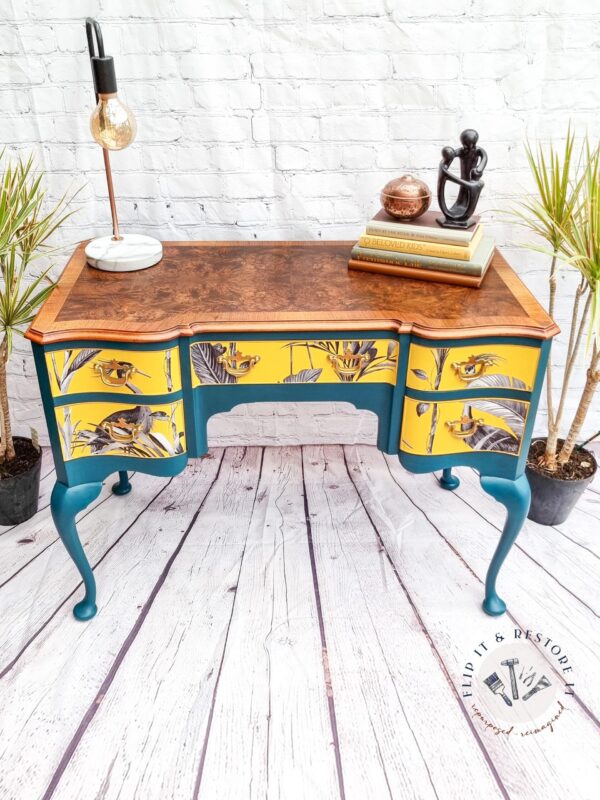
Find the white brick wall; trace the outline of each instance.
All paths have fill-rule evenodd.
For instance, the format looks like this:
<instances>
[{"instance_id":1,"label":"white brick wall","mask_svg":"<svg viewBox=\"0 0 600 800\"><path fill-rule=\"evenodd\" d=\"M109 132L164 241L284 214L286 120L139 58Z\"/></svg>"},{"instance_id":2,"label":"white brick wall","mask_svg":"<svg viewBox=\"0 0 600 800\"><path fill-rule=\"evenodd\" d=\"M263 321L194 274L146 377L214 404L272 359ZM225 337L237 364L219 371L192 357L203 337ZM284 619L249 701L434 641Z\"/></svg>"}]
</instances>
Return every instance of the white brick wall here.
<instances>
[{"instance_id":1,"label":"white brick wall","mask_svg":"<svg viewBox=\"0 0 600 800\"><path fill-rule=\"evenodd\" d=\"M154 0L143 3L121 0L0 0L0 143L20 151L35 151L54 198L70 184L87 183L80 197L80 210L60 235L66 244L107 232L110 220L100 151L91 141L87 123L93 100L83 21L88 13L101 20L108 53L115 56L121 95L137 113L139 140L112 158L122 227L170 239L355 238L378 206L378 191L388 179L415 170L434 187L440 146L455 142L463 127L476 127L491 158L481 204L497 242L536 295L545 301L545 259L517 247L523 234L500 220L498 212L528 184L522 139L561 138L569 119L595 137L600 129L600 7L591 0L422 0L415 3L374 0ZM212 442L308 442L375 441L375 418L346 404L262 405L241 407L211 421ZM28 342L19 341L11 368L10 389L17 432L44 427ZM558 321L565 323L569 296L559 302ZM565 351L564 337L556 342L555 357L560 361ZM599 427L598 401L587 428ZM573 398L584 377L580 369L575 378ZM565 275L560 281L572 291L572 282Z\"/></svg>"}]
</instances>

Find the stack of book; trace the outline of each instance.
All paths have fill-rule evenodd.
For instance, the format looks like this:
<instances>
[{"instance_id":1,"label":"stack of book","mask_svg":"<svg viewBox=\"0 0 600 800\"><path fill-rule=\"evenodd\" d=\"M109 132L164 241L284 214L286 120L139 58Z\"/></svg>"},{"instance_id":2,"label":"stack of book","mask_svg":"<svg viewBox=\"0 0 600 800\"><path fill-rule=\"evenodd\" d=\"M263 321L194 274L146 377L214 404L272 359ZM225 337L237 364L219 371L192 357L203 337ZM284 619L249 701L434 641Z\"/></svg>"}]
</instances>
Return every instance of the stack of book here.
<instances>
[{"instance_id":1,"label":"stack of book","mask_svg":"<svg viewBox=\"0 0 600 800\"><path fill-rule=\"evenodd\" d=\"M441 213L431 210L414 220L402 222L388 215L382 208L367 226L366 230L352 250L349 268L417 279L441 282L479 288L492 259L495 244L491 237L483 235L483 227L479 220L471 228L464 230L441 227L435 220Z\"/></svg>"}]
</instances>

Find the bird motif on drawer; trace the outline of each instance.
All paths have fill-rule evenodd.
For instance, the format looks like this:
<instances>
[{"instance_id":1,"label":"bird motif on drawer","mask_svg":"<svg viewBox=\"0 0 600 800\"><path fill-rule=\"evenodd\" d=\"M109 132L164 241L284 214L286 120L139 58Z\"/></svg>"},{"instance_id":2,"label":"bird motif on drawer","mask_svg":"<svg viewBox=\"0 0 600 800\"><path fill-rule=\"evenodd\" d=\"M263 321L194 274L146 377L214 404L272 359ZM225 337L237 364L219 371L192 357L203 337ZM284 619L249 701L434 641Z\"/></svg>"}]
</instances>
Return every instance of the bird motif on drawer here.
<instances>
[{"instance_id":1,"label":"bird motif on drawer","mask_svg":"<svg viewBox=\"0 0 600 800\"><path fill-rule=\"evenodd\" d=\"M183 444L184 436L182 425L176 421L181 401L170 405L170 412L145 405L117 409L103 418L100 422L84 422L80 419L73 423L73 416L89 409L88 404L75 405L71 407L63 407L64 420L61 426L61 435L66 446L70 446L71 456L117 454L152 458L178 455L184 452ZM155 423L161 423L158 429Z\"/></svg>"}]
</instances>

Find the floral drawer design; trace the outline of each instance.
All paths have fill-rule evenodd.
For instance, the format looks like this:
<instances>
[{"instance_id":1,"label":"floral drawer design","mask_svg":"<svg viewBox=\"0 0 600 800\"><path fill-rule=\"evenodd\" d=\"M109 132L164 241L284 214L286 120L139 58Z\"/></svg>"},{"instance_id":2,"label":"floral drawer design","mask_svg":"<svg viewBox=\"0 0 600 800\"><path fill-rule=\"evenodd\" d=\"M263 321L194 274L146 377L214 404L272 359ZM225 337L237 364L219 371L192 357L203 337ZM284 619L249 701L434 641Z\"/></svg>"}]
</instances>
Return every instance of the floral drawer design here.
<instances>
[{"instance_id":1,"label":"floral drawer design","mask_svg":"<svg viewBox=\"0 0 600 800\"><path fill-rule=\"evenodd\" d=\"M192 386L233 384L324 383L384 383L395 384L398 358L398 341L390 339L373 340L275 341L271 340L253 341L196 342L191 345Z\"/></svg>"},{"instance_id":2,"label":"floral drawer design","mask_svg":"<svg viewBox=\"0 0 600 800\"><path fill-rule=\"evenodd\" d=\"M114 455L144 458L165 458L179 455L185 452L184 416L183 401L179 400L170 404L148 406L108 402L86 402L60 406L55 409L62 450L65 461L86 456Z\"/></svg>"},{"instance_id":3,"label":"floral drawer design","mask_svg":"<svg viewBox=\"0 0 600 800\"><path fill-rule=\"evenodd\" d=\"M503 344L471 345L449 348L435 347L412 344L410 347L407 380L407 387L427 391L448 391L475 388L475 382L483 378L504 379L507 387L514 380L521 382L525 391L531 391L536 377L539 359L539 348L521 345ZM500 388L502 380L495 384Z\"/></svg>"},{"instance_id":4,"label":"floral drawer design","mask_svg":"<svg viewBox=\"0 0 600 800\"><path fill-rule=\"evenodd\" d=\"M519 456L529 408L528 402L491 396L484 398L444 401L431 403L405 398L400 447L402 451L419 455L440 455L467 452L496 452Z\"/></svg>"},{"instance_id":5,"label":"floral drawer design","mask_svg":"<svg viewBox=\"0 0 600 800\"><path fill-rule=\"evenodd\" d=\"M179 349L175 347L169 349L159 350L131 351L127 350L98 348L86 348L58 350L46 353L46 361L53 396L57 397L78 393L103 392L113 392L137 394L164 394L181 389Z\"/></svg>"}]
</instances>

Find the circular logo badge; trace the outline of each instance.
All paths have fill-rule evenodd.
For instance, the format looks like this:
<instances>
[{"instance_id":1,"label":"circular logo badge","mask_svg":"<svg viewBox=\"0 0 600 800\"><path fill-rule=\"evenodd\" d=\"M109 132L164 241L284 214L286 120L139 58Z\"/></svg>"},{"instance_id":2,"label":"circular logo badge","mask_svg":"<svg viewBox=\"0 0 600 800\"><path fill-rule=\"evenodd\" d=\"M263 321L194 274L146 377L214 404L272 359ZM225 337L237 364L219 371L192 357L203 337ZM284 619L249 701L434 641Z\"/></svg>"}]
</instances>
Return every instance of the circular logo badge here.
<instances>
[{"instance_id":1,"label":"circular logo badge","mask_svg":"<svg viewBox=\"0 0 600 800\"><path fill-rule=\"evenodd\" d=\"M473 651L474 658L466 662L461 687L462 695L474 720L494 734L528 736L548 729L553 730L565 708L566 696L573 695L572 665L562 647L547 636L530 631L522 631L517 628L509 635L497 633L493 643L480 642Z\"/></svg>"}]
</instances>

